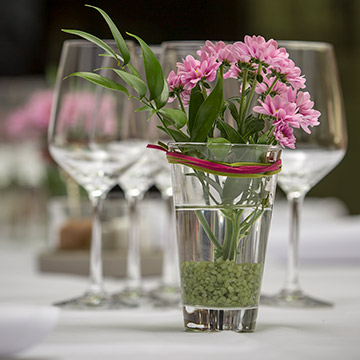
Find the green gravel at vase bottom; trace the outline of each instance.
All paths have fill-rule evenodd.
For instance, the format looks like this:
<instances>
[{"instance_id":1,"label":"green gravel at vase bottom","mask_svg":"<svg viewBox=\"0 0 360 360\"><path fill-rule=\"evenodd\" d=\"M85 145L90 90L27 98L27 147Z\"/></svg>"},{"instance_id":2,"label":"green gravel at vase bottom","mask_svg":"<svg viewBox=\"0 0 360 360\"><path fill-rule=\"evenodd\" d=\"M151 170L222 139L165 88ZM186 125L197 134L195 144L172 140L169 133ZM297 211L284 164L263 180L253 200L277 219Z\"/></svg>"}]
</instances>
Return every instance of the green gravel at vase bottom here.
<instances>
[{"instance_id":1,"label":"green gravel at vase bottom","mask_svg":"<svg viewBox=\"0 0 360 360\"><path fill-rule=\"evenodd\" d=\"M251 307L257 305L260 293L263 267L263 263L245 263L237 264L230 260L223 261L220 259L214 262L206 261L199 262L189 261L185 261L181 263L181 284L183 301L184 305L208 307Z\"/></svg>"}]
</instances>

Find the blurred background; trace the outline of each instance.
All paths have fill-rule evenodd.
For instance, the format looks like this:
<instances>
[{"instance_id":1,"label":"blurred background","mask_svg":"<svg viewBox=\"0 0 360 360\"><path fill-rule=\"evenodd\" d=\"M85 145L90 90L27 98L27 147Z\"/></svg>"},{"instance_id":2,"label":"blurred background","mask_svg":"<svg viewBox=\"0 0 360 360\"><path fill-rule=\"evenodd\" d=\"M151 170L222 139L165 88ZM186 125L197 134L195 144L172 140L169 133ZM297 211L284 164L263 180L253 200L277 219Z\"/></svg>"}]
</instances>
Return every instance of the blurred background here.
<instances>
[{"instance_id":1,"label":"blurred background","mask_svg":"<svg viewBox=\"0 0 360 360\"><path fill-rule=\"evenodd\" d=\"M177 1L141 0L130 1L96 0L89 1L75 0L16 0L3 2L0 14L0 192L1 199L0 212L1 232L26 232L27 236L39 237L44 235L33 224L46 220L48 198L65 194L66 188L46 150L46 129L52 98L52 91L63 41L72 37L62 32L61 28L78 29L95 34L101 38L111 38L106 24L95 10L84 7L85 2L100 7L110 15L123 34L127 31L138 35L150 44L157 44L167 40L223 40L231 41L242 40L245 34L263 35L266 39L320 41L329 42L334 45L338 63L344 98L349 138L348 152L338 167L309 192L310 197L335 197L343 201L351 214L360 214L360 196L357 164L360 151L357 147L357 137L360 132L360 123L357 118L357 106L360 96L360 73L357 68L360 51L360 1L354 0L277 0L273 1L263 0L244 1L240 0L229 0L222 2L211 0L204 1L190 0ZM11 225L20 222L24 225L19 228Z\"/></svg>"}]
</instances>

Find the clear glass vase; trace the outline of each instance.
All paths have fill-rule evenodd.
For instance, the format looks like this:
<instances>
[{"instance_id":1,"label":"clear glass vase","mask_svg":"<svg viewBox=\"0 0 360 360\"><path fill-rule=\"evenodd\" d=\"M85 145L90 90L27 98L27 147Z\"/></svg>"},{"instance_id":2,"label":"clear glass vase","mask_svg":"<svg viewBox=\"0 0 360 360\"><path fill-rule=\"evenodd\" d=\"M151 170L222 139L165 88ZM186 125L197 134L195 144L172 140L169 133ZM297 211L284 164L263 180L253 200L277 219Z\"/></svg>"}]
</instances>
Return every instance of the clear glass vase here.
<instances>
[{"instance_id":1,"label":"clear glass vase","mask_svg":"<svg viewBox=\"0 0 360 360\"><path fill-rule=\"evenodd\" d=\"M255 329L268 235L276 186L276 174L248 174L242 177L228 176L205 172L176 162L172 167L172 175L179 255L182 299L185 329L190 330L210 331L229 330L240 332L251 332ZM169 150L181 153L201 159L231 164L242 162L254 164L272 163L278 160L281 152L279 147L264 145L222 144L188 143L169 143Z\"/></svg>"}]
</instances>

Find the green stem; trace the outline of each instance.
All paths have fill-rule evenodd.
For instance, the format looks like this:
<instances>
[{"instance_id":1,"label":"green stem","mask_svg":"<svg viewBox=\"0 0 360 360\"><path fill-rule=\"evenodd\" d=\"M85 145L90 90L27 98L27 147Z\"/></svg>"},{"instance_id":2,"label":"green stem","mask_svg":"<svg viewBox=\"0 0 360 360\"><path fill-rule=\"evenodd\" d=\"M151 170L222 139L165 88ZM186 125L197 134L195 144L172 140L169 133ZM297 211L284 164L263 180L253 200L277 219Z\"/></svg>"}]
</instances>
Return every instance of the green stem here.
<instances>
[{"instance_id":1,"label":"green stem","mask_svg":"<svg viewBox=\"0 0 360 360\"><path fill-rule=\"evenodd\" d=\"M181 108L184 113L186 113L186 111L180 96L181 95L177 93L176 96L179 102Z\"/></svg>"},{"instance_id":2,"label":"green stem","mask_svg":"<svg viewBox=\"0 0 360 360\"><path fill-rule=\"evenodd\" d=\"M231 255L230 253L232 245L233 239L233 220L227 217L225 219L225 235L223 249L223 256L222 256L224 260L230 259L231 261Z\"/></svg>"},{"instance_id":3,"label":"green stem","mask_svg":"<svg viewBox=\"0 0 360 360\"><path fill-rule=\"evenodd\" d=\"M231 248L232 259L234 259L234 261L237 254L237 247L241 239L240 237L241 229L241 223L239 227L238 225L239 221L243 212L243 209L235 214L234 227L233 233L232 250Z\"/></svg>"},{"instance_id":4,"label":"green stem","mask_svg":"<svg viewBox=\"0 0 360 360\"><path fill-rule=\"evenodd\" d=\"M202 80L200 81L201 85L201 89L204 99L204 101L207 97L207 93L206 89L204 85L204 81Z\"/></svg>"},{"instance_id":5,"label":"green stem","mask_svg":"<svg viewBox=\"0 0 360 360\"><path fill-rule=\"evenodd\" d=\"M255 211L246 218L243 222L245 224L241 229L241 233L243 233L245 234L247 230L251 228L256 221L261 217L264 212L264 209L259 210L261 211L253 210ZM247 221L249 218L249 222Z\"/></svg>"},{"instance_id":6,"label":"green stem","mask_svg":"<svg viewBox=\"0 0 360 360\"><path fill-rule=\"evenodd\" d=\"M262 66L260 63L258 69L256 76L254 80L249 94L247 99L245 108L243 116L244 116L243 122L244 121L245 121L246 114L247 114L252 100L256 89L257 82L257 76L260 75L262 67Z\"/></svg>"},{"instance_id":7,"label":"green stem","mask_svg":"<svg viewBox=\"0 0 360 360\"><path fill-rule=\"evenodd\" d=\"M221 251L223 250L221 245L218 241L215 236L212 232L207 221L203 214L200 210L195 210L195 213L197 217L205 232L209 238L212 243L213 243L217 250Z\"/></svg>"},{"instance_id":8,"label":"green stem","mask_svg":"<svg viewBox=\"0 0 360 360\"><path fill-rule=\"evenodd\" d=\"M216 199L211 193L210 189L209 188L209 181L205 179L203 179L207 176L203 175L203 172L195 170L196 175L199 181L200 181L203 188L203 190L206 194L206 198L205 199L207 204L210 205L210 197L214 202L215 204L219 205L219 203ZM213 188L220 194L222 193L218 192L222 189L217 189L214 185Z\"/></svg>"},{"instance_id":9,"label":"green stem","mask_svg":"<svg viewBox=\"0 0 360 360\"><path fill-rule=\"evenodd\" d=\"M270 95L270 93L274 87L277 81L278 81L278 77L277 76L271 85L265 93L265 98L269 93Z\"/></svg>"},{"instance_id":10,"label":"green stem","mask_svg":"<svg viewBox=\"0 0 360 360\"><path fill-rule=\"evenodd\" d=\"M248 70L244 70L241 95L240 101L239 114L238 125L238 129L242 135L242 128L244 121L244 115L243 117L244 107L245 95L247 84L247 80Z\"/></svg>"}]
</instances>

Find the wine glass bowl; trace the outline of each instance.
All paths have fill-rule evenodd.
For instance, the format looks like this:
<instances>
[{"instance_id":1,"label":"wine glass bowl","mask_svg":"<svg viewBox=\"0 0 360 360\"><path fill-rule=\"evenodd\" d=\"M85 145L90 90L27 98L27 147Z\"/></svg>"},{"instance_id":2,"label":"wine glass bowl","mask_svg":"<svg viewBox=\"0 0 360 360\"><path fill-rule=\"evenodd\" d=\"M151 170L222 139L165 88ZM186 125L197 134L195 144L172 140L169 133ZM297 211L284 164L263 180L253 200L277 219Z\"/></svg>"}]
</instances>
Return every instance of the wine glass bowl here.
<instances>
[{"instance_id":1,"label":"wine glass bowl","mask_svg":"<svg viewBox=\"0 0 360 360\"><path fill-rule=\"evenodd\" d=\"M314 103L314 108L321 112L320 124L311 128L311 133L307 133L299 129L294 131L296 139L295 149L283 149L282 157L283 165L282 170L278 176L278 184L286 195L290 208L291 219L290 226L287 273L284 287L278 294L271 296L261 295L261 303L266 305L296 307L320 307L333 306L330 302L317 299L305 294L300 287L298 275L298 252L301 208L306 194L311 189L338 165L345 155L347 143L347 138L344 109L340 82L337 69L334 50L331 44L314 42L285 41L279 42L279 46L285 47L290 57L301 69L306 78L306 87L304 91L309 92Z\"/></svg>"}]
</instances>

